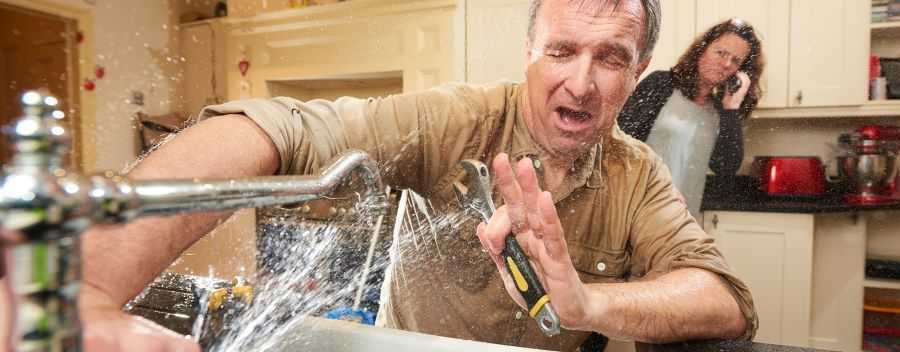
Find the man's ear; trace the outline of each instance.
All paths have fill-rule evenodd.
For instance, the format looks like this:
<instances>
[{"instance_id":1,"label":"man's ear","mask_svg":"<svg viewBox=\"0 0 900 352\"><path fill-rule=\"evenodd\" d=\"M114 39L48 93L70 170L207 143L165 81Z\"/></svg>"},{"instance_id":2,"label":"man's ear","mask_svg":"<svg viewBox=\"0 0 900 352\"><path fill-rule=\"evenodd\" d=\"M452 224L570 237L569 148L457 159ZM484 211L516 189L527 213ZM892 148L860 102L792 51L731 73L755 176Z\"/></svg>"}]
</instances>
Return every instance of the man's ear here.
<instances>
[{"instance_id":1,"label":"man's ear","mask_svg":"<svg viewBox=\"0 0 900 352\"><path fill-rule=\"evenodd\" d=\"M647 68L653 56L649 56L639 63L638 70L637 69L635 78L636 80L640 78L640 77Z\"/></svg>"}]
</instances>

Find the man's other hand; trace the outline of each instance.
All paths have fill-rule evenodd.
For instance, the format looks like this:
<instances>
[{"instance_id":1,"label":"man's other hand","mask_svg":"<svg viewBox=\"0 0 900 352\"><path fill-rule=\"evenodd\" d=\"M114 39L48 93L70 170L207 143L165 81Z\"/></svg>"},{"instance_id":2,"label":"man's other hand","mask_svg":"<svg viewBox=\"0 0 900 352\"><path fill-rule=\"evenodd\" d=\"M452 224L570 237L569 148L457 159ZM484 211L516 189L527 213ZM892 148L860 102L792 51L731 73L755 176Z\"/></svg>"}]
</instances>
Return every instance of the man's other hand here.
<instances>
[{"instance_id":1,"label":"man's other hand","mask_svg":"<svg viewBox=\"0 0 900 352\"><path fill-rule=\"evenodd\" d=\"M104 301L103 295L88 285L84 285L80 299L80 312L82 320L84 350L94 352L201 352L199 345L186 336L178 334L142 317L127 314L114 305Z\"/></svg>"}]
</instances>

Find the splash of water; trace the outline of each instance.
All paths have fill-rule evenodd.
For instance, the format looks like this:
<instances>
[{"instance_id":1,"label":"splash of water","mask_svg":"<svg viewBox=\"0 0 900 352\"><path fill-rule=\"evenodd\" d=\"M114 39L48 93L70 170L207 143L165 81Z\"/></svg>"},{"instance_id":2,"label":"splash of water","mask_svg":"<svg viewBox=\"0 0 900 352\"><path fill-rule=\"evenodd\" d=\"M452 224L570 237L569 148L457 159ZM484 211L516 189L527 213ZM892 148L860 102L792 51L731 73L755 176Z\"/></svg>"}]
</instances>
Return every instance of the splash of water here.
<instances>
[{"instance_id":1,"label":"splash of water","mask_svg":"<svg viewBox=\"0 0 900 352\"><path fill-rule=\"evenodd\" d=\"M357 236L357 242L371 242L358 240L372 235L372 214L362 214L354 219L359 222L348 227L346 222L353 219L344 219L340 226L334 224L304 231L297 236L284 227L281 232L266 234L275 237L279 259L271 276L260 278L256 288L257 295L253 303L232 322L227 330L208 351L270 351L287 342L303 342L296 339L314 338L296 331L306 317L319 315L337 305L349 306L351 301L357 308L360 292L380 288L378 280L367 280L364 287L359 284L368 273L389 270L388 265L398 265L397 272L404 276L401 262L412 260L422 252L422 246L434 246L439 250L442 234L458 226L467 219L462 213L452 212L447 214L435 215L430 202L411 192L404 191L401 197L390 242L390 256L381 255L366 260L369 265L353 266L341 240L349 236ZM344 265L352 268L335 277L335 269L340 270ZM365 230L348 232L347 228L360 228ZM279 219L286 222L290 219Z\"/></svg>"}]
</instances>

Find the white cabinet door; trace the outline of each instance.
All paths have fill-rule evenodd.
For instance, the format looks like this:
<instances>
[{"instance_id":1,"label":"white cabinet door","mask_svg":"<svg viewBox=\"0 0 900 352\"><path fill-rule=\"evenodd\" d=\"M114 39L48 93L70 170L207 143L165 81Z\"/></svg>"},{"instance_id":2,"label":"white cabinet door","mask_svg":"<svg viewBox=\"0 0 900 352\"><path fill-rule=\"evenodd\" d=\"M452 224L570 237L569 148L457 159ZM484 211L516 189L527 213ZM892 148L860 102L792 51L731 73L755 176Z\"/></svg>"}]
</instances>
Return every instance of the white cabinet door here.
<instances>
[{"instance_id":1,"label":"white cabinet door","mask_svg":"<svg viewBox=\"0 0 900 352\"><path fill-rule=\"evenodd\" d=\"M520 81L524 80L528 14L530 0L468 0L466 4L466 77L468 82L475 83L485 83L503 79L507 80Z\"/></svg>"},{"instance_id":2,"label":"white cabinet door","mask_svg":"<svg viewBox=\"0 0 900 352\"><path fill-rule=\"evenodd\" d=\"M703 217L705 230L712 235L729 264L737 274L750 288L759 317L759 327L754 341L805 347L809 345L810 334L814 217L810 214L796 214L741 212L706 212Z\"/></svg>"},{"instance_id":3,"label":"white cabinet door","mask_svg":"<svg viewBox=\"0 0 900 352\"><path fill-rule=\"evenodd\" d=\"M870 35L869 30L870 2L857 0L791 0L791 29L789 106L796 107L849 105L859 105L867 100L868 61Z\"/></svg>"},{"instance_id":4,"label":"white cabinet door","mask_svg":"<svg viewBox=\"0 0 900 352\"><path fill-rule=\"evenodd\" d=\"M179 38L179 42L183 63L183 77L181 89L184 105L184 112L189 116L196 116L204 106L220 103L226 96L226 66L222 59L225 55L225 32L223 24L218 19L206 22L182 25Z\"/></svg>"},{"instance_id":5,"label":"white cabinet door","mask_svg":"<svg viewBox=\"0 0 900 352\"><path fill-rule=\"evenodd\" d=\"M694 40L696 33L696 0L669 0L660 2L662 14L659 38L656 46L653 51L651 62L645 71L644 76L656 70L668 70L673 66Z\"/></svg>"},{"instance_id":6,"label":"white cabinet door","mask_svg":"<svg viewBox=\"0 0 900 352\"><path fill-rule=\"evenodd\" d=\"M703 33L714 25L731 18L740 18L753 26L756 30L762 44L762 49L766 63L761 83L764 92L759 107L786 107L788 102L789 42L790 2L782 0L697 0L697 29L698 35Z\"/></svg>"}]
</instances>

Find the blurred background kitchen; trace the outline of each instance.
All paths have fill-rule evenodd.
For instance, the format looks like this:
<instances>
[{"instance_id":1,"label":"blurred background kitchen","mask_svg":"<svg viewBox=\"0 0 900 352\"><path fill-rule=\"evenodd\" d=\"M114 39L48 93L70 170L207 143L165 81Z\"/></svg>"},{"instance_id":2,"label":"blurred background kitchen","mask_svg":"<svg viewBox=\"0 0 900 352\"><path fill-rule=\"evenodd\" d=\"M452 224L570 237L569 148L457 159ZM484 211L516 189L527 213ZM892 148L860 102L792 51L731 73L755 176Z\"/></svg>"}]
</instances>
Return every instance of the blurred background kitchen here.
<instances>
[{"instance_id":1,"label":"blurred background kitchen","mask_svg":"<svg viewBox=\"0 0 900 352\"><path fill-rule=\"evenodd\" d=\"M482 82L523 79L527 0L0 0L0 123L5 124L20 115L18 97L26 89L44 88L61 98L75 141L70 161L86 173L105 170L122 171L134 163L139 154L169 132L182 128L203 106L232 99L286 95L302 99L384 95L425 89L450 81ZM757 341L838 350L900 349L900 206L895 177L878 179L862 195L859 165L840 166L851 156L875 154L895 169L900 136L900 2L887 0L664 0L661 38L648 71L670 68L698 33L723 20L737 16L757 27L768 62L763 81L764 99L745 125L745 157L737 177L709 177L701 221L754 292L761 320ZM257 229L264 229L256 211L243 211L188 251L169 271L206 274L212 267L217 276L252 275L257 268ZM0 162L8 162L9 152L3 145Z\"/></svg>"}]
</instances>

